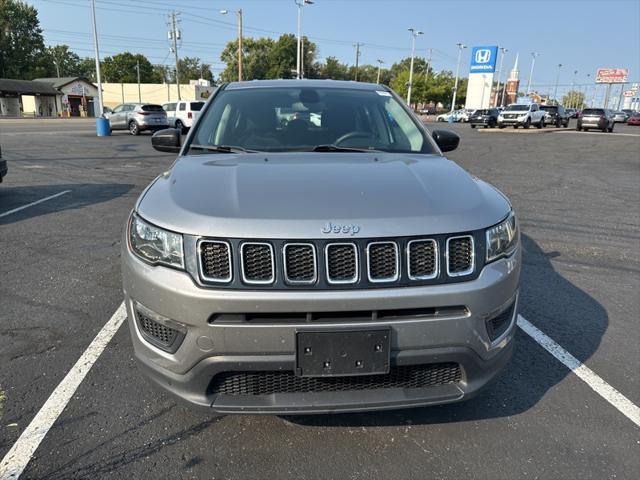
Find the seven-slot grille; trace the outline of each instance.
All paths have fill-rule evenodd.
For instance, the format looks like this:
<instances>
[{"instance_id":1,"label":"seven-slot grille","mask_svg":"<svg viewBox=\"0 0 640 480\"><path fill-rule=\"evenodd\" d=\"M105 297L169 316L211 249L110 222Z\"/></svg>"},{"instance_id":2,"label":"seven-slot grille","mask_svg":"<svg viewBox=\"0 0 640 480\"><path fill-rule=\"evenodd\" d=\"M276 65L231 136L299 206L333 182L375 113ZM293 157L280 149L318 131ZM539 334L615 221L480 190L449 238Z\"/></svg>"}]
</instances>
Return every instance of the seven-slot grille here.
<instances>
[{"instance_id":1,"label":"seven-slot grille","mask_svg":"<svg viewBox=\"0 0 640 480\"><path fill-rule=\"evenodd\" d=\"M473 237L469 236L460 236L447 239L447 272L449 276L458 276L467 275L473 271L474 267L474 246Z\"/></svg>"},{"instance_id":2,"label":"seven-slot grille","mask_svg":"<svg viewBox=\"0 0 640 480\"><path fill-rule=\"evenodd\" d=\"M399 276L399 262L398 247L396 243L391 241L373 242L367 246L368 273L370 282L391 282L397 280Z\"/></svg>"},{"instance_id":3,"label":"seven-slot grille","mask_svg":"<svg viewBox=\"0 0 640 480\"><path fill-rule=\"evenodd\" d=\"M417 282L433 280L437 282L472 275L475 271L474 236L466 235L446 238L399 240L394 239L375 241L357 240L340 242L312 241L250 241L201 239L198 243L198 264L202 281L240 287L242 283L283 288L310 286L345 288L350 286L364 288L378 284L407 285ZM440 269L441 258L443 265Z\"/></svg>"},{"instance_id":4,"label":"seven-slot grille","mask_svg":"<svg viewBox=\"0 0 640 480\"><path fill-rule=\"evenodd\" d=\"M232 279L231 260L231 250L228 243L219 241L202 241L200 244L200 251L199 253L202 277L207 280L217 282L228 282Z\"/></svg>"},{"instance_id":5,"label":"seven-slot grille","mask_svg":"<svg viewBox=\"0 0 640 480\"><path fill-rule=\"evenodd\" d=\"M285 278L288 283L297 284L308 284L315 283L317 276L317 268L315 248L313 244L303 243L291 243L284 246L284 260Z\"/></svg>"},{"instance_id":6,"label":"seven-slot grille","mask_svg":"<svg viewBox=\"0 0 640 480\"><path fill-rule=\"evenodd\" d=\"M244 243L241 247L241 255L243 280L247 283L264 284L272 283L275 279L274 268L274 262L273 247L268 243L259 243Z\"/></svg>"},{"instance_id":7,"label":"seven-slot grille","mask_svg":"<svg viewBox=\"0 0 640 480\"><path fill-rule=\"evenodd\" d=\"M355 283L358 279L358 258L356 245L352 243L333 243L326 246L326 265L327 279L329 283L337 284L342 283Z\"/></svg>"}]
</instances>

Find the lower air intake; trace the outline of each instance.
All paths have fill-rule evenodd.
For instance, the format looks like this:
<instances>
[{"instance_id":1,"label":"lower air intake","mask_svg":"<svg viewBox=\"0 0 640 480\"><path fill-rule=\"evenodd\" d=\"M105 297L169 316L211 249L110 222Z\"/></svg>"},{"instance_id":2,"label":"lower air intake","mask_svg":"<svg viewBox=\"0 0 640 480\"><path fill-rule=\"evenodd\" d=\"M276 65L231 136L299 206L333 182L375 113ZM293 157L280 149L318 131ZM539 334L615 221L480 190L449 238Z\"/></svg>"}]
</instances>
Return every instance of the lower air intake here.
<instances>
[{"instance_id":1,"label":"lower air intake","mask_svg":"<svg viewBox=\"0 0 640 480\"><path fill-rule=\"evenodd\" d=\"M208 393L218 395L245 396L255 396L288 393L336 392L366 390L393 389L399 388L414 389L456 383L461 381L461 369L457 363L442 363L436 364L392 367L388 374L377 375L335 377L300 377L289 371L245 372L226 372L216 375L210 385Z\"/></svg>"}]
</instances>

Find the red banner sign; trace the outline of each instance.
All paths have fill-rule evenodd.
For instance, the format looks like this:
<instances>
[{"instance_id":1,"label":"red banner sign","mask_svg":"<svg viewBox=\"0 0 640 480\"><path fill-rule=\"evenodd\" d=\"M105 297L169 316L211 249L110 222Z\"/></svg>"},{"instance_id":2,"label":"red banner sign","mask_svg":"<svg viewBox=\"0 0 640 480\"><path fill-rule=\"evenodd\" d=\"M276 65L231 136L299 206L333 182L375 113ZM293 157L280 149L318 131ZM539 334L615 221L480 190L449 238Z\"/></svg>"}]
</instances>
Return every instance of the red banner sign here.
<instances>
[{"instance_id":1,"label":"red banner sign","mask_svg":"<svg viewBox=\"0 0 640 480\"><path fill-rule=\"evenodd\" d=\"M628 69L609 69L603 68L597 70L596 79L596 83L626 83L628 80Z\"/></svg>"}]
</instances>

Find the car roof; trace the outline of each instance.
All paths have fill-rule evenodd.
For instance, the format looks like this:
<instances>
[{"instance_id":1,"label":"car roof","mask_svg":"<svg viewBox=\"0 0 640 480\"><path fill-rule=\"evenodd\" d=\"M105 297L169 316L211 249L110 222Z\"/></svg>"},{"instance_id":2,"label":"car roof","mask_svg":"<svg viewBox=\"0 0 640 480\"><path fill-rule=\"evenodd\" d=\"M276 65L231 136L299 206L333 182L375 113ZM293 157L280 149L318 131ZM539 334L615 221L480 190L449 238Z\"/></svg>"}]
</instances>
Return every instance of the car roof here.
<instances>
[{"instance_id":1,"label":"car roof","mask_svg":"<svg viewBox=\"0 0 640 480\"><path fill-rule=\"evenodd\" d=\"M278 87L283 88L298 88L302 87L321 88L334 88L360 90L367 90L371 91L387 89L384 85L369 83L350 81L322 79L323 80L309 79L304 79L300 80L294 79L283 79L281 80L256 80L228 83L225 89L230 90L235 90L251 88L274 88Z\"/></svg>"}]
</instances>

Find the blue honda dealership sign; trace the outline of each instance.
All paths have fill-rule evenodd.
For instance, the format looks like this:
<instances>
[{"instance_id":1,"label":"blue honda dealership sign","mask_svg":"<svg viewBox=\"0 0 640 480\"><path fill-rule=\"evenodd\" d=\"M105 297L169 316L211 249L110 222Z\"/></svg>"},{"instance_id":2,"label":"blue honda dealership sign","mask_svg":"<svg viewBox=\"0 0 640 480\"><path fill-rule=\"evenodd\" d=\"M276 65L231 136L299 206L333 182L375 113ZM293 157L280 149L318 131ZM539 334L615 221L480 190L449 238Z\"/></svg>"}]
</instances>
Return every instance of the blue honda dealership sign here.
<instances>
[{"instance_id":1,"label":"blue honda dealership sign","mask_svg":"<svg viewBox=\"0 0 640 480\"><path fill-rule=\"evenodd\" d=\"M498 48L498 46L477 46L472 48L471 54L470 73L494 73L496 68L496 63Z\"/></svg>"}]
</instances>

